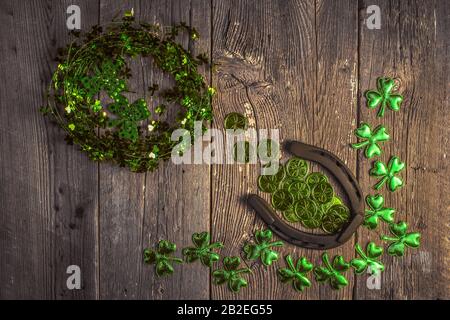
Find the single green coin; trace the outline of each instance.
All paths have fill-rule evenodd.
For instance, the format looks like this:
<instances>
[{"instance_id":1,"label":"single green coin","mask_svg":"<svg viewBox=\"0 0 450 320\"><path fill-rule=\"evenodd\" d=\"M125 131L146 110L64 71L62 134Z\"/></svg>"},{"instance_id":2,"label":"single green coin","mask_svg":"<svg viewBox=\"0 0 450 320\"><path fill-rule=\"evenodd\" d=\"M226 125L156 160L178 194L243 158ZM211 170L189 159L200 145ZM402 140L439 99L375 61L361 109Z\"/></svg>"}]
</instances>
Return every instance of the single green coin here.
<instances>
[{"instance_id":1,"label":"single green coin","mask_svg":"<svg viewBox=\"0 0 450 320\"><path fill-rule=\"evenodd\" d=\"M334 192L332 187L329 183L325 182L322 182L315 185L314 186L311 191L312 198L320 204L324 204L330 202L334 196Z\"/></svg>"},{"instance_id":2,"label":"single green coin","mask_svg":"<svg viewBox=\"0 0 450 320\"><path fill-rule=\"evenodd\" d=\"M274 175L260 175L258 178L258 186L259 188L262 192L271 193L275 192L279 187L279 182Z\"/></svg>"},{"instance_id":3,"label":"single green coin","mask_svg":"<svg viewBox=\"0 0 450 320\"><path fill-rule=\"evenodd\" d=\"M278 210L283 211L287 210L292 205L294 200L291 194L287 191L283 189L279 189L272 194L272 204L274 208Z\"/></svg>"},{"instance_id":4,"label":"single green coin","mask_svg":"<svg viewBox=\"0 0 450 320\"><path fill-rule=\"evenodd\" d=\"M328 214L323 217L321 226L323 231L330 234L334 234L335 233L341 229L344 223L344 221L338 216L336 216L332 214Z\"/></svg>"},{"instance_id":5,"label":"single green coin","mask_svg":"<svg viewBox=\"0 0 450 320\"><path fill-rule=\"evenodd\" d=\"M227 115L224 120L224 125L225 129L231 129L236 130L240 129L245 130L248 128L248 118L243 115L239 113L235 112L234 112Z\"/></svg>"},{"instance_id":6,"label":"single green coin","mask_svg":"<svg viewBox=\"0 0 450 320\"><path fill-rule=\"evenodd\" d=\"M301 198L295 202L294 207L295 214L297 215L299 220L304 221L304 220L308 220L315 217L317 213L318 209L316 203L310 199L306 198Z\"/></svg>"},{"instance_id":7,"label":"single green coin","mask_svg":"<svg viewBox=\"0 0 450 320\"><path fill-rule=\"evenodd\" d=\"M294 199L306 198L308 197L310 192L309 187L304 181L300 180L291 180L287 187L289 192L293 195Z\"/></svg>"},{"instance_id":8,"label":"single green coin","mask_svg":"<svg viewBox=\"0 0 450 320\"><path fill-rule=\"evenodd\" d=\"M292 177L305 178L308 173L309 167L308 169L308 164L305 160L298 158L291 158L286 164L286 170L288 175Z\"/></svg>"},{"instance_id":9,"label":"single green coin","mask_svg":"<svg viewBox=\"0 0 450 320\"><path fill-rule=\"evenodd\" d=\"M328 178L323 174L318 172L313 172L315 173L311 173L306 177L306 181L309 186L312 187L317 184L324 182L328 182Z\"/></svg>"}]
</instances>

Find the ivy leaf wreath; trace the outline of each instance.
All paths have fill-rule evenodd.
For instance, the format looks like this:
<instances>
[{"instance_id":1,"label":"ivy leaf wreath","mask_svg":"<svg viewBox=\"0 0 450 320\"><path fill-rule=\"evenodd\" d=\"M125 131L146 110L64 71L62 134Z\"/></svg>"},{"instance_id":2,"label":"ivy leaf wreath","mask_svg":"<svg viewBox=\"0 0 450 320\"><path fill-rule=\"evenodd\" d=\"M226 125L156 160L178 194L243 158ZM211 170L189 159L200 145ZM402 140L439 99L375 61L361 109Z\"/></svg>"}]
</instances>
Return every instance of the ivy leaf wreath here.
<instances>
[{"instance_id":1,"label":"ivy leaf wreath","mask_svg":"<svg viewBox=\"0 0 450 320\"><path fill-rule=\"evenodd\" d=\"M134 21L133 15L126 15L122 20L111 23L104 28L97 25L90 32L80 35L79 32L73 33L78 39L59 51L57 59L59 63L52 77L52 81L48 91L48 105L41 108L42 112L47 115L67 132L67 143L79 145L91 159L98 161L111 160L136 172L152 171L158 167L159 162L170 159L173 147L179 143L171 140L171 133L177 129L185 129L193 136L195 121L202 121L202 131L206 131L205 122L212 119L211 99L215 89L206 86L204 79L197 71L197 67L207 60L203 54L195 57L174 40L181 31L187 32L193 41L199 37L196 30L184 24L173 26L168 35L162 35L158 26ZM152 57L156 66L173 77L175 83L174 87L158 91L158 84L149 87L150 95L157 93L167 104L178 105L179 111L175 121L168 123L163 116L166 106L162 105L156 107L154 114L150 112L145 99L129 100L127 93L132 91L127 82L131 77L131 71L128 64L135 57ZM189 144L175 151L182 153L191 145Z\"/></svg>"}]
</instances>

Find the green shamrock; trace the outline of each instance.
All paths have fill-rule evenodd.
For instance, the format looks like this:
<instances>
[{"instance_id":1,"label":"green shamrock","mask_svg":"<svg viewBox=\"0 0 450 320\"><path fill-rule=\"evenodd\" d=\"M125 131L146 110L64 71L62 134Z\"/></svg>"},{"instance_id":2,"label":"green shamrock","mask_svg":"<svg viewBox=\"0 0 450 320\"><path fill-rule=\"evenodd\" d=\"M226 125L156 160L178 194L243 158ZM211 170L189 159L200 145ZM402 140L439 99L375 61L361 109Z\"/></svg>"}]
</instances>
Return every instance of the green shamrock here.
<instances>
[{"instance_id":1,"label":"green shamrock","mask_svg":"<svg viewBox=\"0 0 450 320\"><path fill-rule=\"evenodd\" d=\"M415 248L420 246L421 233L415 232L407 233L407 229L408 227L406 222L402 221L398 223L389 225L389 229L391 233L395 237L385 236L380 236L381 240L386 241L392 242L388 247L388 253L393 256L403 257L406 247Z\"/></svg>"},{"instance_id":2,"label":"green shamrock","mask_svg":"<svg viewBox=\"0 0 450 320\"><path fill-rule=\"evenodd\" d=\"M373 167L370 171L370 175L374 176L383 177L374 187L377 191L386 183L390 191L393 192L399 187L403 186L403 182L401 178L394 176L404 169L405 165L399 158L394 156L395 157L391 157L387 166L381 161L376 161L373 166Z\"/></svg>"},{"instance_id":3,"label":"green shamrock","mask_svg":"<svg viewBox=\"0 0 450 320\"><path fill-rule=\"evenodd\" d=\"M283 242L279 241L271 242L272 238L272 232L269 230L259 230L255 232L255 244L248 243L244 246L243 250L246 255L246 259L251 260L257 260L259 257L264 266L270 266L274 261L278 260L278 253L270 248L273 247L279 247L283 246Z\"/></svg>"},{"instance_id":4,"label":"green shamrock","mask_svg":"<svg viewBox=\"0 0 450 320\"><path fill-rule=\"evenodd\" d=\"M192 241L196 247L188 247L183 249L182 252L184 256L186 262L190 263L200 259L201 263L206 266L211 267L213 263L220 259L220 255L212 250L220 247L221 249L224 245L220 242L210 243L210 234L207 232L200 233L194 233L192 236Z\"/></svg>"},{"instance_id":5,"label":"green shamrock","mask_svg":"<svg viewBox=\"0 0 450 320\"><path fill-rule=\"evenodd\" d=\"M324 267L316 266L313 271L315 276L316 281L321 282L319 283L329 282L332 288L336 290L340 289L348 285L348 281L342 273L346 271L350 268L350 264L346 262L342 256L335 256L333 260L333 264L330 263L329 258L327 252L322 254L322 260L325 266Z\"/></svg>"},{"instance_id":6,"label":"green shamrock","mask_svg":"<svg viewBox=\"0 0 450 320\"><path fill-rule=\"evenodd\" d=\"M113 113L119 117L117 119L113 119L108 122L109 126L119 128L119 136L122 138L134 141L136 141L138 137L138 126L137 122L147 119L150 115L145 99L139 99L130 105L125 97L123 98L127 101L117 102L113 103L109 105L109 110Z\"/></svg>"},{"instance_id":7,"label":"green shamrock","mask_svg":"<svg viewBox=\"0 0 450 320\"><path fill-rule=\"evenodd\" d=\"M380 146L379 146L378 142L383 142L389 140L389 136L387 132L385 127L381 125L377 127L372 131L371 127L366 123L362 123L360 127L355 130L354 133L357 137L364 140L357 143L351 144L351 148L358 149L365 147L365 155L368 159L381 155L382 151Z\"/></svg>"},{"instance_id":8,"label":"green shamrock","mask_svg":"<svg viewBox=\"0 0 450 320\"><path fill-rule=\"evenodd\" d=\"M369 194L366 198L366 202L370 209L365 209L365 217L364 226L371 230L376 229L379 219L380 219L387 223L392 223L394 220L394 215L395 211L393 208L389 208L383 207L384 199L382 195L378 194L373 196Z\"/></svg>"},{"instance_id":9,"label":"green shamrock","mask_svg":"<svg viewBox=\"0 0 450 320\"><path fill-rule=\"evenodd\" d=\"M241 262L240 257L231 256L233 257L225 257L223 260L223 269L219 269L215 270L212 274L214 284L219 285L227 283L230 290L234 292L238 292L243 287L247 287L248 284L246 280L240 276L240 274L247 273L251 273L251 270L248 268L243 268L239 269Z\"/></svg>"},{"instance_id":10,"label":"green shamrock","mask_svg":"<svg viewBox=\"0 0 450 320\"><path fill-rule=\"evenodd\" d=\"M371 274L377 274L380 272L384 271L384 265L378 259L383 253L383 248L378 246L373 242L369 242L366 248L366 254L364 252L359 244L355 244L355 252L362 258L356 258L351 260L350 264L355 270L355 274L361 274L369 268Z\"/></svg>"},{"instance_id":11,"label":"green shamrock","mask_svg":"<svg viewBox=\"0 0 450 320\"><path fill-rule=\"evenodd\" d=\"M183 263L182 259L170 256L176 251L176 245L173 243L165 240L161 240L158 245L158 248L155 250L147 248L144 251L144 262L148 264L156 264L156 272L157 276L171 275L174 271L172 263Z\"/></svg>"},{"instance_id":12,"label":"green shamrock","mask_svg":"<svg viewBox=\"0 0 450 320\"><path fill-rule=\"evenodd\" d=\"M392 111L398 111L403 100L403 95L393 93L395 90L395 82L392 78L386 77L387 78L381 77L377 79L377 90L370 90L365 93L365 96L367 100L367 106L370 110L380 106L380 108L377 114L378 117L382 117L384 114L387 105Z\"/></svg>"},{"instance_id":13,"label":"green shamrock","mask_svg":"<svg viewBox=\"0 0 450 320\"><path fill-rule=\"evenodd\" d=\"M280 279L283 283L290 282L292 281L293 286L295 290L299 292L303 292L304 288L311 287L311 281L307 278L306 274L310 272L313 268L313 264L308 261L305 257L298 259L296 265L294 265L291 255L287 255L285 258L288 268L281 268L277 270L278 275Z\"/></svg>"}]
</instances>

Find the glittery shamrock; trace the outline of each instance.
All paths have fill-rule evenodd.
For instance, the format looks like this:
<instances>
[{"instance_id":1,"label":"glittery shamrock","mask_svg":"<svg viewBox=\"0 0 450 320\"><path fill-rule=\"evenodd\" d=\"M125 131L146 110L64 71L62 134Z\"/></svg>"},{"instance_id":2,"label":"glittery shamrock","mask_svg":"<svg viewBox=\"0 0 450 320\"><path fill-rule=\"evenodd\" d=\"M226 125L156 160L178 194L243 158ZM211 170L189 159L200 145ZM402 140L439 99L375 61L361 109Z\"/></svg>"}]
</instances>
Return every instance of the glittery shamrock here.
<instances>
[{"instance_id":1,"label":"glittery shamrock","mask_svg":"<svg viewBox=\"0 0 450 320\"><path fill-rule=\"evenodd\" d=\"M183 249L182 252L184 256L185 261L189 263L200 259L201 263L206 266L211 267L213 263L220 259L220 255L212 250L220 247L221 249L224 245L220 242L210 243L210 234L207 232L200 233L194 233L192 236L192 241L196 247L188 247Z\"/></svg>"},{"instance_id":2,"label":"glittery shamrock","mask_svg":"<svg viewBox=\"0 0 450 320\"><path fill-rule=\"evenodd\" d=\"M335 256L331 265L329 258L326 252L322 254L322 261L325 266L316 266L314 269L314 273L316 281L323 283L328 282L332 288L337 290L342 288L348 285L348 281L344 275L342 274L350 268L350 264L346 262L342 256Z\"/></svg>"},{"instance_id":3,"label":"glittery shamrock","mask_svg":"<svg viewBox=\"0 0 450 320\"><path fill-rule=\"evenodd\" d=\"M386 182L388 189L393 192L404 184L401 178L394 176L404 169L405 165L398 157L392 157L389 161L387 167L382 161L376 161L373 166L373 167L370 171L370 175L379 177L383 178L373 187L378 191Z\"/></svg>"},{"instance_id":4,"label":"glittery shamrock","mask_svg":"<svg viewBox=\"0 0 450 320\"><path fill-rule=\"evenodd\" d=\"M272 232L269 230L259 230L255 232L255 243L247 243L243 249L246 255L246 259L251 260L257 260L259 257L263 265L267 266L271 265L274 261L278 260L278 253L270 248L273 247L279 247L283 246L283 242L279 241L271 242L272 238Z\"/></svg>"},{"instance_id":5,"label":"glittery shamrock","mask_svg":"<svg viewBox=\"0 0 450 320\"><path fill-rule=\"evenodd\" d=\"M373 196L369 194L366 198L366 202L370 209L365 209L365 219L364 224L367 228L372 230L376 228L378 225L379 218L380 219L387 223L392 223L394 220L394 216L395 210L392 208L388 208L384 207L384 199L382 195L378 194Z\"/></svg>"},{"instance_id":6,"label":"glittery shamrock","mask_svg":"<svg viewBox=\"0 0 450 320\"><path fill-rule=\"evenodd\" d=\"M359 244L355 244L355 249L356 253L361 257L351 260L350 264L355 270L355 274L361 274L369 268L370 272L373 274L377 274L380 272L384 271L384 267L383 263L378 260L383 253L383 248L378 246L373 242L369 242L366 248L366 252L364 252Z\"/></svg>"},{"instance_id":7,"label":"glittery shamrock","mask_svg":"<svg viewBox=\"0 0 450 320\"><path fill-rule=\"evenodd\" d=\"M110 111L118 116L118 119L113 119L109 121L109 126L117 127L120 128L119 135L122 138L128 139L134 141L138 138L138 126L137 122L147 119L150 115L145 99L137 99L133 104L123 105L117 102L110 105L109 106Z\"/></svg>"},{"instance_id":8,"label":"glittery shamrock","mask_svg":"<svg viewBox=\"0 0 450 320\"><path fill-rule=\"evenodd\" d=\"M307 276L307 275L313 268L313 264L308 261L305 257L298 259L295 266L291 256L292 255L287 255L285 258L288 268L281 268L277 270L278 275L280 279L283 283L292 282L293 286L296 291L302 292L306 288L311 286L311 283Z\"/></svg>"},{"instance_id":9,"label":"glittery shamrock","mask_svg":"<svg viewBox=\"0 0 450 320\"><path fill-rule=\"evenodd\" d=\"M386 77L387 78L381 77L377 79L377 90L370 90L365 93L365 96L367 100L367 104L368 108L373 109L379 106L381 106L377 114L378 117L382 117L384 114L387 105L392 111L398 111L403 100L403 96L395 93L395 83L394 79Z\"/></svg>"},{"instance_id":10,"label":"glittery shamrock","mask_svg":"<svg viewBox=\"0 0 450 320\"><path fill-rule=\"evenodd\" d=\"M363 139L363 141L356 143L351 144L351 148L358 149L365 147L365 155L368 159L381 155L382 151L378 143L379 142L383 142L388 140L389 136L387 132L385 127L381 125L377 127L372 131L371 127L366 123L362 123L360 127L355 130L354 133L358 138Z\"/></svg>"},{"instance_id":11,"label":"glittery shamrock","mask_svg":"<svg viewBox=\"0 0 450 320\"><path fill-rule=\"evenodd\" d=\"M157 276L171 275L174 271L172 263L183 263L182 259L170 256L176 251L176 245L173 243L165 240L161 240L158 245L157 249L155 250L147 248L144 251L144 262L148 264L156 264L156 272Z\"/></svg>"},{"instance_id":12,"label":"glittery shamrock","mask_svg":"<svg viewBox=\"0 0 450 320\"><path fill-rule=\"evenodd\" d=\"M391 242L388 247L388 253L393 256L397 256L399 257L403 256L406 247L415 248L420 247L420 242L421 234L417 232L413 232L409 233L407 231L408 226L406 222L402 221L396 224L391 224L389 228L390 231L393 236L381 236L381 240L387 241Z\"/></svg>"},{"instance_id":13,"label":"glittery shamrock","mask_svg":"<svg viewBox=\"0 0 450 320\"><path fill-rule=\"evenodd\" d=\"M234 292L238 292L243 287L247 287L247 281L241 277L241 274L246 273L251 273L251 270L248 268L243 268L239 269L241 262L240 257L231 256L233 257L225 257L223 260L223 269L219 269L215 270L212 274L214 284L219 285L227 283L230 290Z\"/></svg>"}]
</instances>

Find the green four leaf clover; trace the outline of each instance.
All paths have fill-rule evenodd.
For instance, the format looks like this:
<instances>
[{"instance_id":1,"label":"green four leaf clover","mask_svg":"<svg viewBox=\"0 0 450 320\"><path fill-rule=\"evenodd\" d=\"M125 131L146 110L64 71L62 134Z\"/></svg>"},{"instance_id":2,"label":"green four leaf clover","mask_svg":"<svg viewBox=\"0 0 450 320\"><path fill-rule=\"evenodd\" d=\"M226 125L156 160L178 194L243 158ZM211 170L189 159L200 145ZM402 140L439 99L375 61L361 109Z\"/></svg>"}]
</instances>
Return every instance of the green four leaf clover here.
<instances>
[{"instance_id":1,"label":"green four leaf clover","mask_svg":"<svg viewBox=\"0 0 450 320\"><path fill-rule=\"evenodd\" d=\"M376 161L373 166L373 167L370 171L370 175L380 177L382 177L377 184L373 187L378 190L386 183L389 190L393 192L399 187L403 186L403 182L401 178L395 176L404 169L405 165L398 157L392 157L389 161L387 167L382 161Z\"/></svg>"},{"instance_id":2,"label":"green four leaf clover","mask_svg":"<svg viewBox=\"0 0 450 320\"><path fill-rule=\"evenodd\" d=\"M384 114L387 105L392 111L398 111L403 100L403 96L399 94L394 94L395 88L395 83L394 79L387 77L381 77L377 79L377 90L370 90L365 93L365 96L367 100L367 108L373 109L380 106L377 116L381 118Z\"/></svg>"},{"instance_id":3,"label":"green four leaf clover","mask_svg":"<svg viewBox=\"0 0 450 320\"><path fill-rule=\"evenodd\" d=\"M377 127L372 131L371 127L366 123L362 123L361 126L354 131L355 136L356 136L364 141L356 143L351 144L351 148L358 149L365 147L365 155L368 159L381 155L382 151L380 146L379 146L378 142L383 142L389 140L389 136L387 132L385 127L381 125Z\"/></svg>"},{"instance_id":4,"label":"green four leaf clover","mask_svg":"<svg viewBox=\"0 0 450 320\"><path fill-rule=\"evenodd\" d=\"M280 279L283 283L292 282L294 289L299 292L303 292L304 288L310 287L311 283L306 274L310 272L313 268L313 264L308 261L305 257L298 259L296 265L294 265L291 255L287 255L285 258L288 268L281 268L276 271Z\"/></svg>"},{"instance_id":5,"label":"green four leaf clover","mask_svg":"<svg viewBox=\"0 0 450 320\"><path fill-rule=\"evenodd\" d=\"M332 288L337 290L342 288L348 285L348 281L344 275L342 274L350 268L350 264L346 262L342 256L335 256L331 265L327 252L322 254L322 261L325 266L316 266L313 271L315 276L316 281L323 283L328 282Z\"/></svg>"},{"instance_id":6,"label":"green four leaf clover","mask_svg":"<svg viewBox=\"0 0 450 320\"><path fill-rule=\"evenodd\" d=\"M394 220L394 216L395 210L392 208L388 208L384 207L384 200L383 195L377 194L373 196L369 194L366 198L366 202L370 209L365 209L365 217L364 226L371 230L375 229L378 225L379 218L380 219L387 223L392 223Z\"/></svg>"},{"instance_id":7,"label":"green four leaf clover","mask_svg":"<svg viewBox=\"0 0 450 320\"><path fill-rule=\"evenodd\" d=\"M271 242L272 238L272 232L269 230L259 230L255 232L255 243L246 243L243 249L246 255L246 259L251 260L255 260L260 259L263 265L267 266L271 265L274 261L278 260L278 253L270 248L273 247L279 247L283 246L283 242L279 241Z\"/></svg>"},{"instance_id":8,"label":"green four leaf clover","mask_svg":"<svg viewBox=\"0 0 450 320\"><path fill-rule=\"evenodd\" d=\"M248 268L243 268L239 269L241 262L240 257L231 256L233 257L225 257L223 260L223 269L219 269L215 270L212 274L214 284L219 285L227 283L230 290L234 292L239 292L242 287L247 287L247 281L240 275L246 273L251 273L251 270Z\"/></svg>"},{"instance_id":9,"label":"green four leaf clover","mask_svg":"<svg viewBox=\"0 0 450 320\"><path fill-rule=\"evenodd\" d=\"M377 274L380 272L384 271L384 266L382 262L378 261L379 257L383 254L383 248L378 246L373 242L369 242L366 248L366 253L364 252L359 244L355 244L355 252L362 258L356 258L350 261L351 265L355 270L355 274L361 274L369 268L371 274Z\"/></svg>"},{"instance_id":10,"label":"green four leaf clover","mask_svg":"<svg viewBox=\"0 0 450 320\"><path fill-rule=\"evenodd\" d=\"M186 262L190 263L200 259L201 263L207 267L211 267L213 263L220 259L220 255L212 250L215 249L222 248L223 244L220 242L210 243L210 234L207 232L200 233L194 233L192 236L192 241L196 247L187 247L182 250L183 255Z\"/></svg>"},{"instance_id":11,"label":"green four leaf clover","mask_svg":"<svg viewBox=\"0 0 450 320\"><path fill-rule=\"evenodd\" d=\"M400 257L404 255L405 249L406 247L415 248L419 247L420 245L421 234L417 232L408 233L407 230L408 227L406 222L402 221L396 224L391 224L389 228L390 231L393 236L380 236L381 240L388 241L392 243L388 246L388 253L393 256L397 256Z\"/></svg>"},{"instance_id":12,"label":"green four leaf clover","mask_svg":"<svg viewBox=\"0 0 450 320\"><path fill-rule=\"evenodd\" d=\"M147 248L144 251L144 262L148 264L156 264L156 272L157 276L171 275L174 271L172 263L183 263L182 259L170 256L176 251L176 245L173 243L165 240L161 240L158 245L157 249L155 250Z\"/></svg>"}]
</instances>

